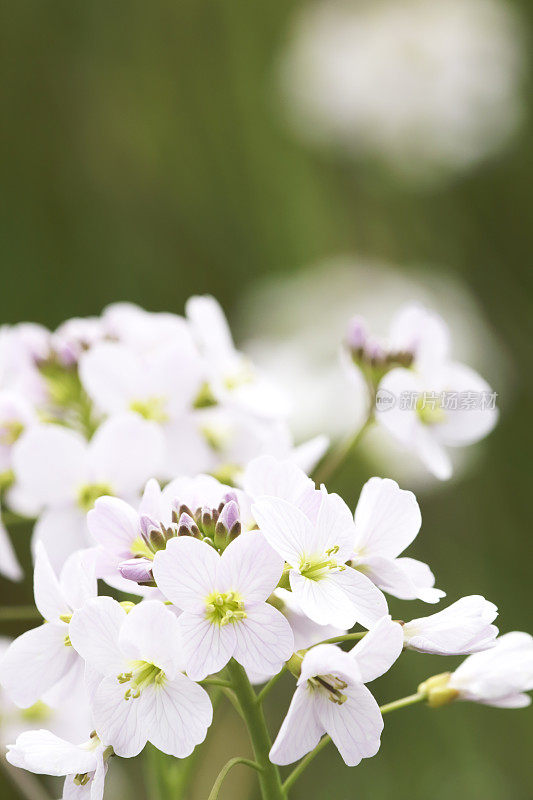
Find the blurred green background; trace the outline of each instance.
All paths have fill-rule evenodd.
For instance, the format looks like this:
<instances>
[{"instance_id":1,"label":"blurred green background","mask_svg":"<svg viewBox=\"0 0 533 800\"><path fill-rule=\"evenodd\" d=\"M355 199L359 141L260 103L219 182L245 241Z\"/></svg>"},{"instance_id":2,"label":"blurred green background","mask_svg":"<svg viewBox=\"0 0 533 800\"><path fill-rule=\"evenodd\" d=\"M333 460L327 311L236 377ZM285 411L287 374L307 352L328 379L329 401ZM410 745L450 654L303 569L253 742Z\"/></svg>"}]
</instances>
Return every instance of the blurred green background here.
<instances>
[{"instance_id":1,"label":"blurred green background","mask_svg":"<svg viewBox=\"0 0 533 800\"><path fill-rule=\"evenodd\" d=\"M124 0L80 2L73 0L0 0L2 190L0 220L1 284L0 321L35 320L54 327L66 317L96 313L110 301L127 299L153 310L181 311L190 293L215 293L231 316L242 295L258 278L300 268L341 251L381 259L405 269L412 263L440 264L469 285L510 359L516 383L512 398L500 397L504 413L476 471L457 483L420 496L424 533L409 553L432 564L450 599L480 592L500 606L500 629L531 629L530 454L526 436L530 428L531 253L533 249L533 144L530 113L510 149L442 188L421 192L366 172L357 173L343 161L300 146L279 118L272 70L295 0ZM533 796L531 764L531 710L513 712L459 704L437 712L418 706L388 717L379 755L350 771L332 749L322 754L294 789L294 798L433 800L527 800ZM247 753L247 742L231 709L227 707L200 754L201 770L190 799L204 800L219 768L230 755ZM451 667L456 661L408 654L373 688L382 702L411 693L422 678ZM334 487L353 503L369 470L360 462L348 465ZM255 798L253 778L236 770L225 785L220 798ZM108 797L143 797L136 766L127 764L126 783L110 789ZM279 725L292 690L289 679L278 685L271 714L273 729ZM0 593L8 603L32 602L30 582L17 586L1 581ZM423 615L428 609L395 601L390 604L394 616ZM533 17L532 3L521 3L525 19ZM11 786L2 785L3 797L19 797ZM19 540L18 552L27 552L27 541Z\"/></svg>"}]
</instances>

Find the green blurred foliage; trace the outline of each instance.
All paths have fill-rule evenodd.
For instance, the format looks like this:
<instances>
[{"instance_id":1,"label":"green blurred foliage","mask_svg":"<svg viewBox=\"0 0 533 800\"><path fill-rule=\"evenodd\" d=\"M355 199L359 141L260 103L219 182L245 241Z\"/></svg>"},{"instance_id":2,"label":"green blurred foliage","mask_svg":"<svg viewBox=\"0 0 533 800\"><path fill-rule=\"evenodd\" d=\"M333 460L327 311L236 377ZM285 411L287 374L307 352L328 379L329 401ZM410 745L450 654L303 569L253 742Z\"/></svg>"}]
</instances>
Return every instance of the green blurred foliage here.
<instances>
[{"instance_id":1,"label":"green blurred foliage","mask_svg":"<svg viewBox=\"0 0 533 800\"><path fill-rule=\"evenodd\" d=\"M305 267L311 261L346 251L399 264L436 264L461 277L475 294L511 361L517 378L513 398L502 397L503 418L472 475L421 497L424 533L409 554L431 562L451 601L467 593L482 593L500 606L501 629L531 628L530 525L530 371L533 148L529 121L506 153L445 187L420 193L372 173L357 172L343 161L300 147L283 123L272 70L296 0L151 0L91 0L0 0L2 196L0 216L1 280L1 321L35 320L53 327L66 317L95 313L112 300L128 299L153 309L181 310L189 294L210 291L232 312L242 293L257 277ZM528 800L531 796L531 711L505 711L460 705L436 712L418 706L388 718L379 756L350 771L333 751L323 753L293 791L297 798L431 800ZM191 798L204 798L218 769L229 755L246 754L247 743L232 711L226 708L200 758L201 770ZM451 661L409 654L374 687L383 702L413 691L420 679L449 667ZM369 475L364 463L349 464L334 487L354 502L361 484ZM253 779L240 768L229 779L220 798L254 797ZM21 587L2 582L0 592L6 602L32 602L29 578ZM279 724L291 693L290 680L277 687L271 715L273 727ZM428 608L391 602L393 616L417 616ZM127 795L142 797L134 766ZM27 561L28 532L21 531L16 545ZM531 19L531 3L522 2L522 11Z\"/></svg>"}]
</instances>

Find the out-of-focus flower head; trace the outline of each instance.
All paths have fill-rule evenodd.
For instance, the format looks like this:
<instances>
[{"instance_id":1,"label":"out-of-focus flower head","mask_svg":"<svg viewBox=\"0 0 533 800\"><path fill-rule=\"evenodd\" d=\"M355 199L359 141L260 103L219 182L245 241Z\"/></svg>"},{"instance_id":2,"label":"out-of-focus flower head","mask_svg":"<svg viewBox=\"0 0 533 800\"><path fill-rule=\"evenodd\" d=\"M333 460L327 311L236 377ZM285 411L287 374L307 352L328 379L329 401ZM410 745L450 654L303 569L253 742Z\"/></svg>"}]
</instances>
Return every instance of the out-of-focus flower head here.
<instances>
[{"instance_id":1,"label":"out-of-focus flower head","mask_svg":"<svg viewBox=\"0 0 533 800\"><path fill-rule=\"evenodd\" d=\"M521 117L520 82L523 62L519 22L508 5L494 0L328 0L304 6L297 16L282 64L283 91L292 122L304 139L337 146L356 158L372 156L409 179L427 181L466 169L499 150L515 132Z\"/></svg>"}]
</instances>

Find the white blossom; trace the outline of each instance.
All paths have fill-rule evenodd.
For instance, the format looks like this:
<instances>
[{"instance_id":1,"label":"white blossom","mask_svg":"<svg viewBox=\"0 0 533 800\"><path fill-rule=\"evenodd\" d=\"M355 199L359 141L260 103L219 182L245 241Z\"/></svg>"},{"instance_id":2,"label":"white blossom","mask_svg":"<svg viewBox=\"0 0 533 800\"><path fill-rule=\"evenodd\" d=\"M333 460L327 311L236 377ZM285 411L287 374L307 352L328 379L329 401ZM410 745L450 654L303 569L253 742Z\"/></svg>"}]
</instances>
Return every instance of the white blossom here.
<instances>
[{"instance_id":1,"label":"white blossom","mask_svg":"<svg viewBox=\"0 0 533 800\"><path fill-rule=\"evenodd\" d=\"M303 660L296 690L285 719L271 750L270 757L274 763L282 765L298 760L315 747L324 733L329 734L347 766L356 766L361 760L375 755L379 748L383 722L379 706L364 684L373 680L388 670L401 653L402 647L401 626L384 616L350 652L344 652L336 646L330 644L318 645L307 652Z\"/></svg>"},{"instance_id":2,"label":"white blossom","mask_svg":"<svg viewBox=\"0 0 533 800\"><path fill-rule=\"evenodd\" d=\"M409 649L440 655L451 655L468 654L493 648L499 629L492 624L498 613L497 608L494 604L477 595L473 595L462 598L443 610L426 617L414 619L403 625L404 644Z\"/></svg>"},{"instance_id":3,"label":"white blossom","mask_svg":"<svg viewBox=\"0 0 533 800\"><path fill-rule=\"evenodd\" d=\"M81 680L83 665L70 640L70 623L73 612L88 599L95 596L97 592L92 553L88 551L79 551L71 555L64 564L58 580L53 570L43 544L37 543L34 579L34 591L35 603L44 621L42 625L26 632L12 642L0 662L0 682L11 699L20 707L31 707L39 700L54 703L68 695L72 686Z\"/></svg>"},{"instance_id":4,"label":"white blossom","mask_svg":"<svg viewBox=\"0 0 533 800\"><path fill-rule=\"evenodd\" d=\"M156 425L132 414L124 414L110 418L102 424L89 443L78 433L62 426L41 424L34 426L21 436L14 449L13 466L17 482L17 506L20 511L32 514L37 506L41 511L33 532L34 541L43 541L53 564L59 567L69 554L88 543L86 515L98 497L104 495L114 495L126 498L136 497L148 478L159 472L163 450L162 434Z\"/></svg>"},{"instance_id":5,"label":"white blossom","mask_svg":"<svg viewBox=\"0 0 533 800\"><path fill-rule=\"evenodd\" d=\"M153 572L158 588L183 612L177 622L182 633L187 675L195 680L200 680L212 673L218 672L233 657L246 668L257 674L270 674L279 670L294 650L294 640L290 625L282 614L266 601L277 585L283 571L283 561L258 532L242 533L228 545L221 557L212 546L196 538L185 536L170 540L165 550L155 553Z\"/></svg>"},{"instance_id":6,"label":"white blossom","mask_svg":"<svg viewBox=\"0 0 533 800\"><path fill-rule=\"evenodd\" d=\"M73 615L70 628L71 639L74 647L84 659L89 669L88 675L92 691L92 707L96 731L101 740L111 745L118 756L129 757L137 755L149 741L162 751L179 758L185 758L204 739L212 718L212 706L206 691L182 674L183 658L180 631L176 617L159 601L143 601L126 613L119 603L108 597L100 597L87 603Z\"/></svg>"}]
</instances>

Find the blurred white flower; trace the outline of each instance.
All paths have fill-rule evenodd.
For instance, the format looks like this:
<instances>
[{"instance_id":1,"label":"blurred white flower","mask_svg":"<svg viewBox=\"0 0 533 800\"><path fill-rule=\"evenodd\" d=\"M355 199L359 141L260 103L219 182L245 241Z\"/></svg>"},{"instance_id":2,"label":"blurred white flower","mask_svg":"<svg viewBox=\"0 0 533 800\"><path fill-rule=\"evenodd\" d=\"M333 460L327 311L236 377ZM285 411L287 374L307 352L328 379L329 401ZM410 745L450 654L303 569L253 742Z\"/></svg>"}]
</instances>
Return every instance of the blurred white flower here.
<instances>
[{"instance_id":1,"label":"blurred white flower","mask_svg":"<svg viewBox=\"0 0 533 800\"><path fill-rule=\"evenodd\" d=\"M417 304L432 308L444 317L452 334L454 357L479 369L499 391L498 404L509 404L513 365L511 354L505 352L484 318L476 301L463 283L434 268L425 270L403 269L375 261L338 256L297 273L257 283L243 299L240 309L240 326L243 338L250 337L245 347L255 361L286 387L296 412L290 417L291 427L298 438L303 439L320 430L334 438L344 437L363 423L368 407L368 389L359 371L352 370L348 378L338 361L339 343L345 339L349 321L356 313L366 319L370 331L386 332L397 309L405 304ZM414 489L436 482L416 456L408 452L380 426L368 432L360 447L374 474L387 473ZM454 474L458 474L474 460L480 451L479 447L453 449Z\"/></svg>"},{"instance_id":2,"label":"blurred white flower","mask_svg":"<svg viewBox=\"0 0 533 800\"><path fill-rule=\"evenodd\" d=\"M329 0L304 6L296 18L289 43L282 59L282 79L284 96L293 124L307 140L336 144L355 156L373 156L385 162L394 170L415 179L426 179L465 169L500 149L515 131L521 118L520 80L523 62L519 22L509 5L493 0Z\"/></svg>"}]
</instances>

